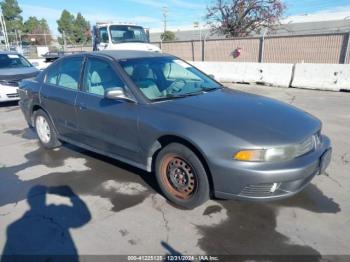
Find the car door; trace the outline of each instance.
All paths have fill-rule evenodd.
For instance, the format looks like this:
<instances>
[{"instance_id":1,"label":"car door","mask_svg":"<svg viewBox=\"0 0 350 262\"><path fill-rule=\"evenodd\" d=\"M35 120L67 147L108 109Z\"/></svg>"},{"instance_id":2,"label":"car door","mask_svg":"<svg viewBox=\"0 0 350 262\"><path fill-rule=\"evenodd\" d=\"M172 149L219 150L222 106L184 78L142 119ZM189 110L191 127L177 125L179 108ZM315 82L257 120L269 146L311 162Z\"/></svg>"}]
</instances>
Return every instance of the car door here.
<instances>
[{"instance_id":1,"label":"car door","mask_svg":"<svg viewBox=\"0 0 350 262\"><path fill-rule=\"evenodd\" d=\"M59 62L50 67L46 75L40 94L43 107L46 109L52 118L59 135L72 139L76 139L77 124L75 103L80 79L82 66L84 57L82 56L77 56L63 59Z\"/></svg>"},{"instance_id":2,"label":"car door","mask_svg":"<svg viewBox=\"0 0 350 262\"><path fill-rule=\"evenodd\" d=\"M104 93L107 89L121 87L127 91L127 87L121 79L110 61L102 58L88 57L85 66L82 82L82 87L77 97L77 115L79 132L83 143L94 148L107 153L115 155L127 160L138 161L138 157L139 147L137 133L137 104L121 100L113 100L104 98Z\"/></svg>"},{"instance_id":3,"label":"car door","mask_svg":"<svg viewBox=\"0 0 350 262\"><path fill-rule=\"evenodd\" d=\"M97 45L97 50L103 50L107 48L109 43L109 36L108 32L107 27L102 27L98 29L99 39L99 43Z\"/></svg>"}]
</instances>

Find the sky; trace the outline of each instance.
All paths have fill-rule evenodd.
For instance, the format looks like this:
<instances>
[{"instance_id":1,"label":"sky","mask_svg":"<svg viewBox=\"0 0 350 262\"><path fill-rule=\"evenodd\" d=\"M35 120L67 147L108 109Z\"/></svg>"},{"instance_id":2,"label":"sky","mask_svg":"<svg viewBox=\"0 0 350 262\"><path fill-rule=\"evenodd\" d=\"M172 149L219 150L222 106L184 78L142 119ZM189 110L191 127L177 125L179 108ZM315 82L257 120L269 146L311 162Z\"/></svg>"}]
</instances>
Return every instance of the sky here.
<instances>
[{"instance_id":1,"label":"sky","mask_svg":"<svg viewBox=\"0 0 350 262\"><path fill-rule=\"evenodd\" d=\"M205 25L204 17L206 13L206 7L211 4L214 0L167 0L163 1L157 0L61 0L57 1L37 0L17 0L23 11L22 15L25 20L30 16L36 16L39 18L45 18L48 22L51 30L54 35L58 34L56 22L64 8L74 14L81 12L85 18L93 24L97 21L109 21L132 22L151 29L151 31L161 31L163 24L163 19L162 10L166 6L168 10L168 28L173 30L193 28L193 22L197 21ZM328 20L343 19L348 16L350 22L350 0L284 0L287 7L285 15L287 22L299 22L319 20Z\"/></svg>"}]
</instances>

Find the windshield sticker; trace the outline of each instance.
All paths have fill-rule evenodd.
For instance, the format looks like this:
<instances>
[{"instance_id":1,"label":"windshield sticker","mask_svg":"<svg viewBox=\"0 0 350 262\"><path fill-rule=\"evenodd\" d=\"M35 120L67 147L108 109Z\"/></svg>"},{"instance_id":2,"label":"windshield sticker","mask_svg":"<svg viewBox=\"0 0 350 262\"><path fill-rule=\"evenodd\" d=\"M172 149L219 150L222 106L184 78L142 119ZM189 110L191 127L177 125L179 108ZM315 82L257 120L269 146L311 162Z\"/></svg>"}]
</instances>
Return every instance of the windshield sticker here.
<instances>
[{"instance_id":1,"label":"windshield sticker","mask_svg":"<svg viewBox=\"0 0 350 262\"><path fill-rule=\"evenodd\" d=\"M188 64L180 60L174 60L174 62L184 68L189 68L192 67Z\"/></svg>"},{"instance_id":2,"label":"windshield sticker","mask_svg":"<svg viewBox=\"0 0 350 262\"><path fill-rule=\"evenodd\" d=\"M8 57L12 59L17 58L19 58L19 56L14 54L8 54Z\"/></svg>"}]
</instances>

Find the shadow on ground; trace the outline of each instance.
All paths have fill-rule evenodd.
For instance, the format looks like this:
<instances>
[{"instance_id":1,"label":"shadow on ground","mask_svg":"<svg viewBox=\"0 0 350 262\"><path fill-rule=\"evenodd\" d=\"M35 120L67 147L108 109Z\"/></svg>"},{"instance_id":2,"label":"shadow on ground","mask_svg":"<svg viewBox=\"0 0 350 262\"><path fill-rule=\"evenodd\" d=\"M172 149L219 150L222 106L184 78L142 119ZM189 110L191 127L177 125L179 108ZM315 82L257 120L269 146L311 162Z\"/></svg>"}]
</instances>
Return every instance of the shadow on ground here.
<instances>
[{"instance_id":1,"label":"shadow on ground","mask_svg":"<svg viewBox=\"0 0 350 262\"><path fill-rule=\"evenodd\" d=\"M320 253L316 250L306 245L297 245L290 242L288 238L276 231L276 218L280 207L299 207L315 213L336 213L340 212L340 206L330 198L324 195L315 185L311 184L305 190L294 197L280 201L268 203L240 202L241 201L217 201L227 210L228 218L225 222L217 226L197 226L203 236L198 242L199 246L209 254L218 254L223 255L227 254L246 255L312 255L309 257L305 257L306 261L318 261L321 257ZM202 215L209 216L216 212L220 212L222 207L218 205L208 206ZM272 257L267 258L271 261L282 261L283 257ZM290 226L294 227L294 224Z\"/></svg>"},{"instance_id":2,"label":"shadow on ground","mask_svg":"<svg viewBox=\"0 0 350 262\"><path fill-rule=\"evenodd\" d=\"M139 204L148 196L159 191L154 177L146 172L122 163L113 159L89 152L70 145L66 145L58 150L46 150L41 147L25 155L27 162L14 166L0 168L2 183L0 187L0 206L17 202L26 199L27 194L34 185L43 185L49 188L64 185L70 187L78 195L94 195L109 199L113 206L111 210L117 212ZM223 207L216 205L209 206L203 213L197 215L210 216L224 208L227 212L228 219L216 226L196 226L203 237L198 241L199 247L207 253L219 255L227 254L266 255L312 255L307 261L318 261L321 257L318 251L307 245L297 245L290 242L287 236L283 235L276 231L276 218L280 207L299 207L315 213L335 213L340 212L340 206L328 197L314 185L310 185L303 192L292 198L272 203L255 203L232 201L218 201ZM53 168L63 166L67 158L78 158L86 160L85 165L88 170L82 171L73 171L65 173L52 173L33 179L23 181L15 174L28 168L38 165L42 165ZM147 190L131 195L121 193L111 188L100 186L109 181L116 181L120 183L135 183L143 185ZM19 131L13 130L6 133L28 139L33 139L32 131L25 130ZM170 252L179 253L174 249L170 250L171 246L162 244ZM273 257L272 261L281 261L280 257Z\"/></svg>"},{"instance_id":3,"label":"shadow on ground","mask_svg":"<svg viewBox=\"0 0 350 262\"><path fill-rule=\"evenodd\" d=\"M7 236L2 258L0 262L21 261L63 261L79 261L76 247L70 234L69 229L81 227L90 221L91 215L85 203L67 186L49 187L37 185L29 189L27 199L30 209L19 219L11 224L7 228ZM73 206L61 205L46 205L46 194L53 194L69 198Z\"/></svg>"},{"instance_id":4,"label":"shadow on ground","mask_svg":"<svg viewBox=\"0 0 350 262\"><path fill-rule=\"evenodd\" d=\"M9 102L4 102L0 103L0 108L7 108L8 110L13 111L19 109L18 105L18 101L7 101Z\"/></svg>"},{"instance_id":5,"label":"shadow on ground","mask_svg":"<svg viewBox=\"0 0 350 262\"><path fill-rule=\"evenodd\" d=\"M146 172L113 159L78 148L68 144L64 144L64 146L57 150L47 150L40 147L29 153L25 154L26 161L24 163L9 167L6 166L0 167L0 171L2 182L0 186L0 206L8 204L13 204L25 199L27 193L32 186L37 185L55 186L60 185L65 185L69 186L79 195L91 195L109 199L113 205L112 211L120 211L141 203L149 194L160 191L153 176ZM65 165L65 160L70 158L75 159L84 159L86 168L85 171L73 171L61 173L55 172L36 178L22 180L15 174L35 166L40 165L51 168L61 167ZM111 181L127 184L130 183L137 183L147 188L146 191L133 194L132 195L120 193L112 187L103 187L102 185ZM35 134L33 130L29 129L23 130L15 130L7 131L6 133L30 140L35 138ZM11 188L10 192L7 188Z\"/></svg>"}]
</instances>

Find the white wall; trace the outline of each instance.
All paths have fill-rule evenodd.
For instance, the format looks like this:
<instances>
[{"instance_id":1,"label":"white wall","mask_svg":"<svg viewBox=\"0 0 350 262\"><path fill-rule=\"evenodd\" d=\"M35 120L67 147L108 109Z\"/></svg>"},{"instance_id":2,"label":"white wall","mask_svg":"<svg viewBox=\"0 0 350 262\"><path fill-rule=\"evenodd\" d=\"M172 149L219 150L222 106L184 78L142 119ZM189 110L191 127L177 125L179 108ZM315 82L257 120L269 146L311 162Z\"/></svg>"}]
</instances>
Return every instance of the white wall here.
<instances>
[{"instance_id":1,"label":"white wall","mask_svg":"<svg viewBox=\"0 0 350 262\"><path fill-rule=\"evenodd\" d=\"M292 87L310 89L329 90L333 91L346 90L350 90L350 64L294 64L258 63L217 62L189 62L197 67L205 73L214 75L216 80L223 82L261 83L268 85L282 87ZM43 70L52 63L46 63L44 59L29 59L30 62L35 62L40 65L36 67ZM293 66L295 66L294 71L294 76L293 73Z\"/></svg>"},{"instance_id":2,"label":"white wall","mask_svg":"<svg viewBox=\"0 0 350 262\"><path fill-rule=\"evenodd\" d=\"M296 64L295 69L294 78L292 83L292 87L315 89L325 90L338 91L342 89L346 90L350 90L350 65L338 64L340 65L332 64Z\"/></svg>"},{"instance_id":3,"label":"white wall","mask_svg":"<svg viewBox=\"0 0 350 262\"><path fill-rule=\"evenodd\" d=\"M248 63L226 62L189 62L201 70L208 74L214 75L216 80L223 82L232 82L255 83L262 83L268 85L286 87L290 85L292 74L293 68L293 64L255 63Z\"/></svg>"},{"instance_id":4,"label":"white wall","mask_svg":"<svg viewBox=\"0 0 350 262\"><path fill-rule=\"evenodd\" d=\"M350 64L344 64L286 64L264 63L248 63L226 62L189 62L208 74L214 75L217 81L223 82L263 83L267 85L285 87L293 87L309 89L329 90L333 91L346 90L350 90Z\"/></svg>"}]
</instances>

